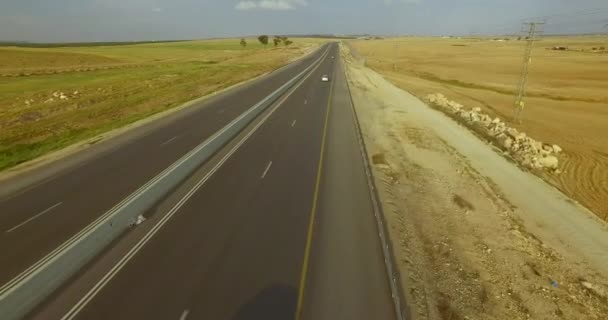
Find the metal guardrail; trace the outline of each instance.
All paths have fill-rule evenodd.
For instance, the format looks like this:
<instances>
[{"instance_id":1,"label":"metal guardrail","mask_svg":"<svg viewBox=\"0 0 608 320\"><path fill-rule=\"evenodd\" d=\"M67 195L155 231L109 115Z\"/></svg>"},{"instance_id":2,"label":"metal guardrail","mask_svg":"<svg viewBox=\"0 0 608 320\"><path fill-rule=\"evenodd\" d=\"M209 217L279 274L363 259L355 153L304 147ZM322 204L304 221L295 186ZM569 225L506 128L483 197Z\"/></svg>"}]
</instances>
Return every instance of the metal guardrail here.
<instances>
[{"instance_id":1,"label":"metal guardrail","mask_svg":"<svg viewBox=\"0 0 608 320\"><path fill-rule=\"evenodd\" d=\"M218 151L309 72L322 61L327 54L327 49L324 54L307 68L249 109L181 158L88 226L38 262L0 288L0 318L4 320L14 320L19 319L27 314L103 250L114 240L126 231L135 219L153 206Z\"/></svg>"}]
</instances>

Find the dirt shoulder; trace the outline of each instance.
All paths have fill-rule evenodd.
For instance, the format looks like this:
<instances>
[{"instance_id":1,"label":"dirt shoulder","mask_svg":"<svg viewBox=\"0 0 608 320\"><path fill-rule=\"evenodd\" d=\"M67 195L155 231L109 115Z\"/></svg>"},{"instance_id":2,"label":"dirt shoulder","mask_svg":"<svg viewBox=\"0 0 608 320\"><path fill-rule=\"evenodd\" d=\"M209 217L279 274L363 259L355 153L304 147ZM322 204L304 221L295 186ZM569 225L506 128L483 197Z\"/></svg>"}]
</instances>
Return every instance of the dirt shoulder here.
<instances>
[{"instance_id":1,"label":"dirt shoulder","mask_svg":"<svg viewBox=\"0 0 608 320\"><path fill-rule=\"evenodd\" d=\"M608 228L590 212L578 205L534 175L523 171L469 131L438 111L432 109L410 94L394 86L375 72L357 63L343 47L353 97L377 182L407 299L415 319L605 319L608 315Z\"/></svg>"}]
</instances>

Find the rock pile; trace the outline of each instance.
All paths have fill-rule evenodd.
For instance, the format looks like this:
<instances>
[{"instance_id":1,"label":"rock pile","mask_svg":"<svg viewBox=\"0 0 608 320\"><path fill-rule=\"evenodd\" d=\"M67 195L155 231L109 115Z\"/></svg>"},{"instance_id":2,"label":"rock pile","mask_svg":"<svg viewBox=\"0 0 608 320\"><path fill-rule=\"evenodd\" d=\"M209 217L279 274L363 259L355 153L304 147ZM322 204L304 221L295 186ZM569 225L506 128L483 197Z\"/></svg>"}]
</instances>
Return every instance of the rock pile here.
<instances>
[{"instance_id":1,"label":"rock pile","mask_svg":"<svg viewBox=\"0 0 608 320\"><path fill-rule=\"evenodd\" d=\"M464 106L456 102L448 100L444 95L440 93L427 95L427 101L460 118L469 125L479 129L491 139L495 141L500 148L508 152L517 162L526 167L534 169L550 169L559 174L558 167L559 162L558 157L562 150L558 145L549 145L527 136L525 132L520 132L516 129L508 126L498 117L493 119L488 115L481 112L481 108L473 108L470 110L465 110Z\"/></svg>"},{"instance_id":2,"label":"rock pile","mask_svg":"<svg viewBox=\"0 0 608 320\"><path fill-rule=\"evenodd\" d=\"M44 101L44 103L51 103L55 101L55 99L64 100L69 100L72 98L76 98L80 93L79 91L75 91L71 94L68 94L60 91L57 91L53 92L51 97Z\"/></svg>"}]
</instances>

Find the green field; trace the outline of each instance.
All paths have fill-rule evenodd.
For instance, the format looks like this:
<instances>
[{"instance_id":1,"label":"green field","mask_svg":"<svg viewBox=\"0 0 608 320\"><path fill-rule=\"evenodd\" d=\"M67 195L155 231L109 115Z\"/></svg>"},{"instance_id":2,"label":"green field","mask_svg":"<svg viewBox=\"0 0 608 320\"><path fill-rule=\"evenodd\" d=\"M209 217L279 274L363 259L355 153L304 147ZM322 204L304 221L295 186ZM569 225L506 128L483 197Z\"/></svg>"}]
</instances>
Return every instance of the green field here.
<instances>
[{"instance_id":1,"label":"green field","mask_svg":"<svg viewBox=\"0 0 608 320\"><path fill-rule=\"evenodd\" d=\"M290 47L264 47L254 39L248 39L248 44L244 49L239 43L239 39L191 41L126 45L36 48L12 47L0 47L0 171L111 129L117 128L178 105L272 70L291 61L323 41L316 39L295 39Z\"/></svg>"}]
</instances>

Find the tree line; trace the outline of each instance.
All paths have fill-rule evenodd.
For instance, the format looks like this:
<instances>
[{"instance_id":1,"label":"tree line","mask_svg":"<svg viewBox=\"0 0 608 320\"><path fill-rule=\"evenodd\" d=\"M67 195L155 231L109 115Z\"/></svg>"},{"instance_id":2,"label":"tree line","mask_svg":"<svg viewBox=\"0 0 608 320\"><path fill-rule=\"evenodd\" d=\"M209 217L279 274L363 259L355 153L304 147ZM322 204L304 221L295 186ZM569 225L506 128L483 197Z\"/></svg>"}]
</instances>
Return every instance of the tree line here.
<instances>
[{"instance_id":1,"label":"tree line","mask_svg":"<svg viewBox=\"0 0 608 320\"><path fill-rule=\"evenodd\" d=\"M274 36L272 40L275 47L279 46L281 43L286 46L293 44L293 40L292 42L288 37L280 36ZM265 46L269 44L270 37L266 35L260 35L257 39L259 42ZM247 46L247 42L243 37L240 42L240 43L242 47L246 47Z\"/></svg>"}]
</instances>

